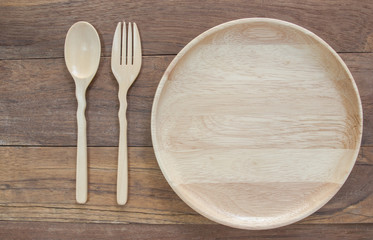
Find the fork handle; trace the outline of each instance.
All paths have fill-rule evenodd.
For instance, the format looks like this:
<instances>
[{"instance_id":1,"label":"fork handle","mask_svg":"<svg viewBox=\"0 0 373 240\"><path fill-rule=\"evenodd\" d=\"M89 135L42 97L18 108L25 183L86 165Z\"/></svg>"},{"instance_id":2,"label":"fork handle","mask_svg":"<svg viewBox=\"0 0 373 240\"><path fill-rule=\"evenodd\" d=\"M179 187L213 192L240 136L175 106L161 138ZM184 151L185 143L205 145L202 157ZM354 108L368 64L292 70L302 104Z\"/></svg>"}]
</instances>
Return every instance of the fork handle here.
<instances>
[{"instance_id":1,"label":"fork handle","mask_svg":"<svg viewBox=\"0 0 373 240\"><path fill-rule=\"evenodd\" d=\"M126 97L127 93L127 89L125 90L119 86L119 92L118 96L120 105L118 114L119 120L120 131L119 142L118 161L117 184L117 202L120 206L126 204L128 196L128 164L127 141L127 122L126 118L127 102Z\"/></svg>"},{"instance_id":2,"label":"fork handle","mask_svg":"<svg viewBox=\"0 0 373 240\"><path fill-rule=\"evenodd\" d=\"M77 145L77 154L76 177L76 201L81 204L84 204L87 200L88 177L87 174L87 146L86 127L86 123L85 114L86 104L85 93L86 89L81 87L76 87L76 96L78 104L77 115L77 126L78 130Z\"/></svg>"}]
</instances>

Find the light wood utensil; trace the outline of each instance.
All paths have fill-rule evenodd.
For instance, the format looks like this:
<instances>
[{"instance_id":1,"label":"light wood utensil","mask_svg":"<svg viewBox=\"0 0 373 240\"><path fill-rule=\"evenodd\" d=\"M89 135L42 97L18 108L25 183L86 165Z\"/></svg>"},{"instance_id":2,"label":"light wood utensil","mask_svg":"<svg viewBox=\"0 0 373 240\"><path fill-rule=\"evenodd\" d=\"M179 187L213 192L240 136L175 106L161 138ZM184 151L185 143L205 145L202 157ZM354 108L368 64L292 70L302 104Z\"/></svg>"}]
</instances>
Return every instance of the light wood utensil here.
<instances>
[{"instance_id":1,"label":"light wood utensil","mask_svg":"<svg viewBox=\"0 0 373 240\"><path fill-rule=\"evenodd\" d=\"M97 71L99 65L101 49L100 40L95 28L87 22L80 21L71 26L66 36L64 52L66 65L75 82L76 88L76 96L78 104L77 115L78 134L77 143L77 154L76 177L76 201L82 204L87 201L87 149L86 126L85 112L86 104L85 93L86 95L86 90Z\"/></svg>"},{"instance_id":2,"label":"light wood utensil","mask_svg":"<svg viewBox=\"0 0 373 240\"><path fill-rule=\"evenodd\" d=\"M192 40L174 59L165 72L158 87L153 104L151 126L153 144L158 163L169 184L180 197L195 210L210 219L229 226L246 229L268 229L282 226L301 220L319 209L335 195L347 178L357 158L362 135L362 108L358 91L352 75L338 54L327 43L311 32L294 24L274 19L254 18L233 21L214 27Z\"/></svg>"},{"instance_id":3,"label":"light wood utensil","mask_svg":"<svg viewBox=\"0 0 373 240\"><path fill-rule=\"evenodd\" d=\"M119 88L119 92L118 94L120 105L118 116L119 116L120 132L119 142L118 161L117 186L117 202L119 205L123 205L127 202L128 194L128 170L127 137L127 122L126 117L127 101L126 99L128 90L136 78L140 71L142 60L141 44L139 32L136 23L128 23L128 33L126 29L126 23L119 22L116 28L113 40L111 62L112 71L118 82ZM133 32L132 29L132 24L133 26Z\"/></svg>"}]
</instances>

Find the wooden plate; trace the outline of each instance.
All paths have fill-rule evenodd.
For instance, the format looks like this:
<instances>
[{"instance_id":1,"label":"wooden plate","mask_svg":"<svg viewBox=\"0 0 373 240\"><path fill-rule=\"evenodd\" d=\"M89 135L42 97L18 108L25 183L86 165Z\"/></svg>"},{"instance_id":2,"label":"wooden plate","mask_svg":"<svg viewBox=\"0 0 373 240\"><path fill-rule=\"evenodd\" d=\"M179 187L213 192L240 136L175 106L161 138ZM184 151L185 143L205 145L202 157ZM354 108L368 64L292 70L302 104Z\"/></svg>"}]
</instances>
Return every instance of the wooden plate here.
<instances>
[{"instance_id":1,"label":"wooden plate","mask_svg":"<svg viewBox=\"0 0 373 240\"><path fill-rule=\"evenodd\" d=\"M157 89L152 112L152 137L155 153L161 170L174 191L192 208L209 219L229 226L246 229L269 229L293 223L315 212L336 194L348 176L358 155L362 134L362 109L359 94L352 76L344 62L330 46L312 32L293 24L275 19L253 18L233 21L215 27L203 33L188 44L175 58L167 69Z\"/></svg>"}]
</instances>

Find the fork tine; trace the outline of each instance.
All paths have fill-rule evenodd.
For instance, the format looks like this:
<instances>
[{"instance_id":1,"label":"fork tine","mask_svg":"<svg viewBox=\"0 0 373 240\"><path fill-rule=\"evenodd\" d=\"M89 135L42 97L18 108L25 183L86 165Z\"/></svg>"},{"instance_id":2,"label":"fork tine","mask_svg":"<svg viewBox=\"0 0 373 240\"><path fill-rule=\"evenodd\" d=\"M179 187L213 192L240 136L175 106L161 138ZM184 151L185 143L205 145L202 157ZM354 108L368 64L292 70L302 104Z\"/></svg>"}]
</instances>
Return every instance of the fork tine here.
<instances>
[{"instance_id":1,"label":"fork tine","mask_svg":"<svg viewBox=\"0 0 373 240\"><path fill-rule=\"evenodd\" d=\"M133 64L138 66L141 65L142 57L141 45L141 41L138 29L136 23L133 23L133 30L134 38L133 36L134 41L133 46L134 44L133 52L134 50L133 57Z\"/></svg>"},{"instance_id":2,"label":"fork tine","mask_svg":"<svg viewBox=\"0 0 373 240\"><path fill-rule=\"evenodd\" d=\"M127 55L127 65L132 65L132 50L133 52L132 47L132 31L131 22L129 22L128 29L128 40L127 45L128 43L127 50L128 48Z\"/></svg>"},{"instance_id":3,"label":"fork tine","mask_svg":"<svg viewBox=\"0 0 373 240\"><path fill-rule=\"evenodd\" d=\"M112 48L111 63L112 67L116 65L120 65L120 57L121 39L121 23L120 21L117 25L114 35L113 40Z\"/></svg>"},{"instance_id":4,"label":"fork tine","mask_svg":"<svg viewBox=\"0 0 373 240\"><path fill-rule=\"evenodd\" d=\"M123 22L122 39L122 62L121 60L122 65L125 65L126 63L126 51L127 53L126 49L127 45L126 44L126 24L127 23Z\"/></svg>"}]
</instances>

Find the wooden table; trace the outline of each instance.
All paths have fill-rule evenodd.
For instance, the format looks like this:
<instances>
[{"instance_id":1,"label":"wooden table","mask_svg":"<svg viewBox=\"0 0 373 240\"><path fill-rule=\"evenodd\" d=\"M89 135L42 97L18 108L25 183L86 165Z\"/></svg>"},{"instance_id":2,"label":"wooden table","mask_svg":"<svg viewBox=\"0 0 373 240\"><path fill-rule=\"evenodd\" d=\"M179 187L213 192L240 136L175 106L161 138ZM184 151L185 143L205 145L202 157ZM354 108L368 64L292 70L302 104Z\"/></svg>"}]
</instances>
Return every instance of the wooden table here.
<instances>
[{"instance_id":1,"label":"wooden table","mask_svg":"<svg viewBox=\"0 0 373 240\"><path fill-rule=\"evenodd\" d=\"M0 239L79 239L243 239L247 238L268 239L373 239L373 1L319 1L311 0L298 4L296 0L284 1L154 1L97 1L66 1L60 0L12 1L2 0L0 6ZM230 20L247 17L271 17L296 23L316 33L332 46L347 63L359 87L364 111L364 134L359 158L348 180L336 196L319 211L296 224L270 231L249 231L234 229L213 223L190 209L170 188L159 169L153 152L150 131L150 116L153 97L160 78L173 57L194 37L213 26ZM89 201L84 205L75 204L76 104L74 92L74 83L65 66L63 52L65 35L70 26L78 20L88 21L96 27L100 35L102 44L102 56L99 70L88 91L87 123L89 170ZM118 86L110 69L110 56L112 39L117 21L135 21L140 28L144 55L141 73L129 92L128 103L129 185L129 202L124 207L116 205L116 180L118 133Z\"/></svg>"}]
</instances>

